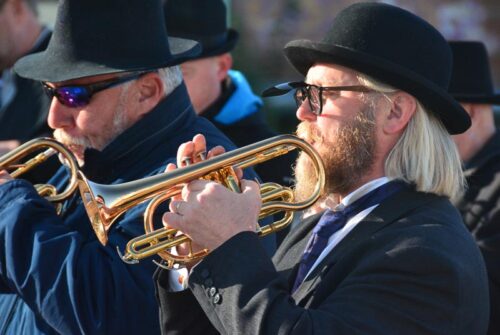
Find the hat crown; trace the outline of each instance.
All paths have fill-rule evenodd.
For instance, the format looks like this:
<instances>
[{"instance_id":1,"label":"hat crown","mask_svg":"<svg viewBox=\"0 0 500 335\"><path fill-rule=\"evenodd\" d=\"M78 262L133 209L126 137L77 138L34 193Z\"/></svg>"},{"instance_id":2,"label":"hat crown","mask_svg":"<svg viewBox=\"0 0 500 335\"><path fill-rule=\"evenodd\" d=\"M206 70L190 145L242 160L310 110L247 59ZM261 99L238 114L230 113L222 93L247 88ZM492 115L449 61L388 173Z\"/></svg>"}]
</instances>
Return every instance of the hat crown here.
<instances>
[{"instance_id":1,"label":"hat crown","mask_svg":"<svg viewBox=\"0 0 500 335\"><path fill-rule=\"evenodd\" d=\"M453 55L453 69L449 88L449 92L454 95L486 96L494 94L494 88L487 51L485 46L482 42L472 41L451 41L449 42Z\"/></svg>"},{"instance_id":2,"label":"hat crown","mask_svg":"<svg viewBox=\"0 0 500 335\"><path fill-rule=\"evenodd\" d=\"M171 57L162 11L160 0L60 0L53 34L46 52L69 61L95 63L120 68L133 64L137 67L138 60L144 60L144 68L155 63L164 63L166 58Z\"/></svg>"},{"instance_id":3,"label":"hat crown","mask_svg":"<svg viewBox=\"0 0 500 335\"><path fill-rule=\"evenodd\" d=\"M227 21L226 6L222 0L168 0L165 5L165 17L167 25L167 29L172 36L176 36L190 38L197 40L204 38L202 37L224 34L227 32Z\"/></svg>"},{"instance_id":4,"label":"hat crown","mask_svg":"<svg viewBox=\"0 0 500 335\"><path fill-rule=\"evenodd\" d=\"M323 39L322 43L334 45L356 51L393 64L433 82L445 90L448 88L451 72L452 55L445 39L434 27L419 17L398 7L379 3L358 3L346 8L336 16L329 31Z\"/></svg>"},{"instance_id":5,"label":"hat crown","mask_svg":"<svg viewBox=\"0 0 500 335\"><path fill-rule=\"evenodd\" d=\"M238 39L238 34L234 29L228 28L227 21L226 4L221 0L168 0L164 6L165 19L170 36L193 39L201 43L203 50L198 58L208 57L222 54L228 52L234 48Z\"/></svg>"}]
</instances>

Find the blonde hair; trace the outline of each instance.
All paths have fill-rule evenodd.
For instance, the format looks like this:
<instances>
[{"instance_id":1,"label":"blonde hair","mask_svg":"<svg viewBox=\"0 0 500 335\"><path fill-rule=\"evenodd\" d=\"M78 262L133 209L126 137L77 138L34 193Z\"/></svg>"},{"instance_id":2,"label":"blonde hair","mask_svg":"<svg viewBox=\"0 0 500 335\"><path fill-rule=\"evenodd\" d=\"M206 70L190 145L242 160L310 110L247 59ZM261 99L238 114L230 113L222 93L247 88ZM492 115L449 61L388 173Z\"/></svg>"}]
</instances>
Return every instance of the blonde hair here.
<instances>
[{"instance_id":1,"label":"blonde hair","mask_svg":"<svg viewBox=\"0 0 500 335\"><path fill-rule=\"evenodd\" d=\"M416 110L399 140L390 152L385 162L385 173L387 177L404 180L415 185L418 191L427 192L454 198L463 192L465 185L465 180L458 151L451 137L442 123L433 112L425 108L417 99L417 106ZM361 84L382 93L386 98L391 99L386 95L397 91L397 89L381 83L367 76L359 74L358 79Z\"/></svg>"}]
</instances>

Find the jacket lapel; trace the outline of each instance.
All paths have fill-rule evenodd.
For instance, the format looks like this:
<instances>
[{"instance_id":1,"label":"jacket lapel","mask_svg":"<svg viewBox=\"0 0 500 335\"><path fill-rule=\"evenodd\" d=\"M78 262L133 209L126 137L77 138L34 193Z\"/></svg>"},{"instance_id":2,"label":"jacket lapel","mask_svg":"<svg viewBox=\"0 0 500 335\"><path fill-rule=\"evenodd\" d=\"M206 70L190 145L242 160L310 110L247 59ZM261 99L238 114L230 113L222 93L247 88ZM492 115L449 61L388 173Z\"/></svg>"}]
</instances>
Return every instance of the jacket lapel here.
<instances>
[{"instance_id":1,"label":"jacket lapel","mask_svg":"<svg viewBox=\"0 0 500 335\"><path fill-rule=\"evenodd\" d=\"M275 264L277 271L287 278L291 289L296 273L300 259L312 232L313 227L316 225L322 214L322 212L309 217L302 221L288 233L287 237L285 238L273 257L273 263Z\"/></svg>"},{"instance_id":2,"label":"jacket lapel","mask_svg":"<svg viewBox=\"0 0 500 335\"><path fill-rule=\"evenodd\" d=\"M331 253L327 255L299 287L293 296L297 303L309 296L321 282L321 278L334 266L337 261L357 245L370 238L373 234L391 224L401 218L408 212L434 199L436 196L426 193L416 192L409 188L405 189L393 195L384 201L364 219L358 223L354 229L335 247ZM292 274L296 274L295 270Z\"/></svg>"}]
</instances>

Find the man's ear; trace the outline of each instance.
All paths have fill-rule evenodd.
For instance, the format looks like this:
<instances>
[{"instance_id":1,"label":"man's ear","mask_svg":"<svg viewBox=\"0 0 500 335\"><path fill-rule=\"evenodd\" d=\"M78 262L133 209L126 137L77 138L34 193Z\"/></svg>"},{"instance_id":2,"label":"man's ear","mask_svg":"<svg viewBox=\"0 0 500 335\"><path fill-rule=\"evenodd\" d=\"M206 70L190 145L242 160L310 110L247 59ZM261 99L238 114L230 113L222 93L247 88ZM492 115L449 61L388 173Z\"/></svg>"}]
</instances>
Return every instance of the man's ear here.
<instances>
[{"instance_id":1,"label":"man's ear","mask_svg":"<svg viewBox=\"0 0 500 335\"><path fill-rule=\"evenodd\" d=\"M165 94L165 90L163 82L157 72L153 72L142 75L136 82L137 88L137 101L141 111L145 113L149 112L152 109L162 100Z\"/></svg>"},{"instance_id":2,"label":"man's ear","mask_svg":"<svg viewBox=\"0 0 500 335\"><path fill-rule=\"evenodd\" d=\"M219 81L220 81L224 80L227 76L228 71L232 68L233 62L232 57L230 53L226 53L221 55L217 56L218 69L217 74Z\"/></svg>"},{"instance_id":3,"label":"man's ear","mask_svg":"<svg viewBox=\"0 0 500 335\"><path fill-rule=\"evenodd\" d=\"M415 98L411 95L404 92L400 91L393 94L390 100L391 104L389 112L385 114L382 127L383 131L387 134L394 134L402 131L406 126L416 111L417 106L417 102Z\"/></svg>"}]
</instances>

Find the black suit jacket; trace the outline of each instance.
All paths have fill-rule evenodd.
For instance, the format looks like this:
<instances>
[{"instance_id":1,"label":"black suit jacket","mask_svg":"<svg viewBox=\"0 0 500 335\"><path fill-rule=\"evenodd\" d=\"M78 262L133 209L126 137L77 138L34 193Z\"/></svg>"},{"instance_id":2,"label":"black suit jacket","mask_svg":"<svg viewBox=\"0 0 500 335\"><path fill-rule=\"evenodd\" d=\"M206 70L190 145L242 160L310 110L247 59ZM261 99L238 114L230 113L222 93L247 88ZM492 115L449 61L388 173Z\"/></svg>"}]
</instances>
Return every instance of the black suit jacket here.
<instances>
[{"instance_id":1,"label":"black suit jacket","mask_svg":"<svg viewBox=\"0 0 500 335\"><path fill-rule=\"evenodd\" d=\"M158 274L158 296L160 304L163 333L203 334L220 332L226 334L484 334L487 328L488 316L488 295L486 274L482 258L474 242L462 223L459 215L447 199L406 189L387 199L353 229L319 265L294 294L290 295L299 260L319 215L309 218L288 236L271 261L262 249L256 235L252 233L240 233L215 250L194 268L189 278L190 292L169 292L165 271Z\"/></svg>"}]
</instances>

